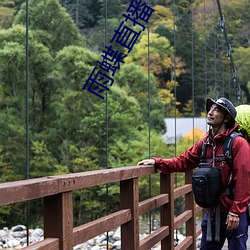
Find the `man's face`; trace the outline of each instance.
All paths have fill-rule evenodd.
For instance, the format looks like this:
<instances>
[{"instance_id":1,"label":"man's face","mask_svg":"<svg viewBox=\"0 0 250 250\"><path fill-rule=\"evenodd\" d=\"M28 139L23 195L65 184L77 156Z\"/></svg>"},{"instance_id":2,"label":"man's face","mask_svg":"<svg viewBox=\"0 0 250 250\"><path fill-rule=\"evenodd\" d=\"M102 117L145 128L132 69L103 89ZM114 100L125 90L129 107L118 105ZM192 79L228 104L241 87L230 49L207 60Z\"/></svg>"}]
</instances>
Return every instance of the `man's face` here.
<instances>
[{"instance_id":1,"label":"man's face","mask_svg":"<svg viewBox=\"0 0 250 250\"><path fill-rule=\"evenodd\" d=\"M220 126L224 121L225 117L224 110L222 108L215 104L213 104L210 109L208 113L207 114L207 124L215 128Z\"/></svg>"}]
</instances>

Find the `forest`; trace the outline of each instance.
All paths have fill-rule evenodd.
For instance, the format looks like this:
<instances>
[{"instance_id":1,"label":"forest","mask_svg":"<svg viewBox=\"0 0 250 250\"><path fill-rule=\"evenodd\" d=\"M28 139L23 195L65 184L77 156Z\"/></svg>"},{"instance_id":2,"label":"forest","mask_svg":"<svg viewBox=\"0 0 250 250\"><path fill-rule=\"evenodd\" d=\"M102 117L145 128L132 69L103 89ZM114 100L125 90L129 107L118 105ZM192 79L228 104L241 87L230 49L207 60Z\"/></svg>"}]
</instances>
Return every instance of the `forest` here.
<instances>
[{"instance_id":1,"label":"forest","mask_svg":"<svg viewBox=\"0 0 250 250\"><path fill-rule=\"evenodd\" d=\"M114 76L114 84L106 94L105 100L82 88L89 77L94 67L98 67L105 46L109 46L115 30L119 27L132 0L6 0L1 0L0 6L0 183L31 178L134 165L142 159L154 156L169 158L181 153L202 135L198 130L192 138L192 132L182 138L177 138L177 145L171 145L161 139L166 130L164 117L205 117L205 98L225 96L237 104L250 102L250 45L250 2L246 0L221 0L228 38L238 76L232 75L232 66L228 58L228 48L221 29L221 21L216 0L157 0L145 1L154 11L140 36ZM81 190L74 193L75 225L97 218L107 210L106 199L107 190L105 186L86 190ZM0 207L0 227L15 225L25 220L25 204ZM33 201L30 205L30 224L42 226L42 201ZM118 184L108 186L109 202L109 211L115 211L119 205ZM140 200L148 196L148 179L142 178L140 182ZM152 193L157 192L159 185L157 176L152 181ZM126 53L126 48L116 44L113 49ZM27 112L28 118L28 173L27 170ZM135 30L139 30L140 25L130 26ZM181 178L176 178L176 186L181 182ZM27 80L29 84L27 98ZM241 92L237 91L240 85Z\"/></svg>"}]
</instances>

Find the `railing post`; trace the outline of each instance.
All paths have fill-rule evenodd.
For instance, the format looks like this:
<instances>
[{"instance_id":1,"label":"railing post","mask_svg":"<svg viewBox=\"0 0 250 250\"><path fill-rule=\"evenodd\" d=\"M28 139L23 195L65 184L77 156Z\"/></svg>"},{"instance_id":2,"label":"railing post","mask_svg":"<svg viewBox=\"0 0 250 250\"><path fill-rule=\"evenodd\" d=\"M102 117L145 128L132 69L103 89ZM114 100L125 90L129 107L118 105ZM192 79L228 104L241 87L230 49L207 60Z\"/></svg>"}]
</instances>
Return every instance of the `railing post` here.
<instances>
[{"instance_id":1,"label":"railing post","mask_svg":"<svg viewBox=\"0 0 250 250\"><path fill-rule=\"evenodd\" d=\"M192 245L187 249L190 250L195 250L196 248L196 214L195 207L196 207L194 198L193 193L194 192L191 192L185 195L185 210L191 210L192 212L192 216L186 223L186 236L191 236L193 237L193 241ZM185 183L187 184L191 184L191 182L192 172L186 172L185 175Z\"/></svg>"},{"instance_id":2,"label":"railing post","mask_svg":"<svg viewBox=\"0 0 250 250\"><path fill-rule=\"evenodd\" d=\"M161 207L160 214L161 212L161 226L168 226L169 228L169 234L166 238L161 241L161 250L173 250L174 248L174 181L173 174L170 174L166 175L162 173L160 173L160 193L163 194L169 194L169 202Z\"/></svg>"},{"instance_id":3,"label":"railing post","mask_svg":"<svg viewBox=\"0 0 250 250\"><path fill-rule=\"evenodd\" d=\"M120 182L120 203L121 209L131 209L131 212L132 220L128 222L121 226L121 249L138 250L139 250L139 197L138 178L134 178L134 179L125 180Z\"/></svg>"},{"instance_id":4,"label":"railing post","mask_svg":"<svg viewBox=\"0 0 250 250\"><path fill-rule=\"evenodd\" d=\"M72 199L72 192L66 192L50 196L44 198L44 238L59 238L59 242L60 250L73 250L73 222Z\"/></svg>"}]
</instances>

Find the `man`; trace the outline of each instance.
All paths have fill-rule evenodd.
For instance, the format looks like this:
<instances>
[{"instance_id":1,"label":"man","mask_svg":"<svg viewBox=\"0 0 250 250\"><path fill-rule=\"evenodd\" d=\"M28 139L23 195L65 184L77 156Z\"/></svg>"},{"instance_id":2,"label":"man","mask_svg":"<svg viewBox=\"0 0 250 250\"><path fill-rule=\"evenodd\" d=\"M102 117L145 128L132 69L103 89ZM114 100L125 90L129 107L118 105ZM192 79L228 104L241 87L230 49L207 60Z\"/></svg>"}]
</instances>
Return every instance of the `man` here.
<instances>
[{"instance_id":1,"label":"man","mask_svg":"<svg viewBox=\"0 0 250 250\"><path fill-rule=\"evenodd\" d=\"M236 114L236 110L234 106L228 99L222 97L216 100L207 99L206 103L207 115L207 124L211 126L204 138L188 149L179 157L168 159L157 158L142 160L137 165L155 165L157 169L166 174L177 172L182 172L189 171L197 167L200 162L200 158L202 150L202 143L207 144L206 159L211 161L216 167L221 169L221 184L224 191L230 181L231 175L234 187L233 198L229 198L226 192L221 195L220 200L220 234L219 241L215 240L215 217L214 212L210 212L212 223L212 241L207 241L207 225L208 213L206 213L202 221L202 231L201 250L217 250L222 249L226 238L228 239L228 250L242 250L247 249L246 243L248 236L248 226L247 207L250 200L250 147L248 142L240 136L235 137L232 145L233 165L233 169L231 174L230 167L225 160L216 161L212 159L223 158L223 146L226 139L231 133L238 130L238 126L235 122Z\"/></svg>"}]
</instances>

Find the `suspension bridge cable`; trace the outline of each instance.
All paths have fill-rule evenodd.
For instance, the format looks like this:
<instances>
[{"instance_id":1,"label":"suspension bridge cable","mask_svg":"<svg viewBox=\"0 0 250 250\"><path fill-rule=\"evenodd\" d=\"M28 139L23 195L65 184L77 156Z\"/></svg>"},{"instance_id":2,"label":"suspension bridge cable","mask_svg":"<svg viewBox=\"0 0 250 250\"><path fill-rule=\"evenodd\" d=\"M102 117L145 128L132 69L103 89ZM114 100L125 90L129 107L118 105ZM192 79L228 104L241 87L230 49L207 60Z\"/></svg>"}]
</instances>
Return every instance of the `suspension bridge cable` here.
<instances>
[{"instance_id":1,"label":"suspension bridge cable","mask_svg":"<svg viewBox=\"0 0 250 250\"><path fill-rule=\"evenodd\" d=\"M224 72L225 74L224 70L225 70L223 57L221 57L221 52L222 52L224 48L224 43L222 42L225 40L221 41L221 39L218 39L218 46L219 52L218 54L220 58L219 59L220 63L221 61L220 65L220 69L219 67L221 77L222 87L222 96L225 96L225 77Z\"/></svg>"},{"instance_id":2,"label":"suspension bridge cable","mask_svg":"<svg viewBox=\"0 0 250 250\"><path fill-rule=\"evenodd\" d=\"M230 61L230 65L232 70L233 79L234 83L234 90L236 89L236 92L237 98L239 103L243 102L242 101L241 94L241 88L240 83L241 82L237 81L237 74L233 58L232 53L231 46L229 42L226 28L224 14L223 16L220 0L216 0L219 12L220 18L220 27L222 32L223 32L227 47L227 55ZM237 89L236 88L236 85L238 82Z\"/></svg>"},{"instance_id":3,"label":"suspension bridge cable","mask_svg":"<svg viewBox=\"0 0 250 250\"><path fill-rule=\"evenodd\" d=\"M191 73L192 87L192 111L193 121L192 119L193 125L193 145L195 141L194 126L195 110L194 102L195 104L195 96L194 79L194 26L193 28L194 24L193 21L194 21L193 4L193 0L191 0L191 32L192 48L191 52L192 54L192 63L191 61L192 67Z\"/></svg>"},{"instance_id":4,"label":"suspension bridge cable","mask_svg":"<svg viewBox=\"0 0 250 250\"><path fill-rule=\"evenodd\" d=\"M177 141L176 143L177 131L176 121L177 111L177 104L176 100L177 94L176 77L176 4L175 0L173 0L173 22L174 26L173 39L174 52L173 57L173 72L174 90L174 96L175 98L174 105L175 123L175 155L175 157L177 152L176 147Z\"/></svg>"},{"instance_id":5,"label":"suspension bridge cable","mask_svg":"<svg viewBox=\"0 0 250 250\"><path fill-rule=\"evenodd\" d=\"M174 68L173 72L174 90L174 98L175 96L174 106L175 120L174 118L175 128L175 157L177 154L177 118L177 102L176 100L177 96L177 92L176 75L176 2L177 1L173 0L173 19L174 29L173 36L174 51L173 60ZM179 239L178 240L177 228L175 232L176 234L176 235L175 242L176 240L176 245L178 245ZM177 173L175 173L175 187L177 187Z\"/></svg>"},{"instance_id":6,"label":"suspension bridge cable","mask_svg":"<svg viewBox=\"0 0 250 250\"><path fill-rule=\"evenodd\" d=\"M206 0L204 0L204 7L203 5L204 13L204 88L205 92L204 93L206 98L207 96L207 52L206 35Z\"/></svg>"},{"instance_id":7,"label":"suspension bridge cable","mask_svg":"<svg viewBox=\"0 0 250 250\"><path fill-rule=\"evenodd\" d=\"M26 57L26 122L25 120L26 124L26 174L25 178L28 179L29 179L29 0L26 0L26 45L25 49ZM27 234L26 232L27 245L29 245L29 217L30 203L28 202L26 202L25 210L26 218L26 226Z\"/></svg>"},{"instance_id":8,"label":"suspension bridge cable","mask_svg":"<svg viewBox=\"0 0 250 250\"><path fill-rule=\"evenodd\" d=\"M215 0L213 1L214 13L214 31L213 29L214 35L214 89L215 93L219 92L217 90L217 85L218 87L217 82L217 39L216 24L215 26L216 21L215 6L216 5Z\"/></svg>"},{"instance_id":9,"label":"suspension bridge cable","mask_svg":"<svg viewBox=\"0 0 250 250\"><path fill-rule=\"evenodd\" d=\"M150 85L150 23L148 20L148 158L151 158L151 125L150 108L150 100L151 96ZM151 233L152 223L152 214L150 210L149 215L149 233ZM151 175L148 176L149 193L149 197L151 197ZM149 5L149 0L147 1L148 7Z\"/></svg>"},{"instance_id":10,"label":"suspension bridge cable","mask_svg":"<svg viewBox=\"0 0 250 250\"><path fill-rule=\"evenodd\" d=\"M109 122L108 117L109 113L108 106L108 92L106 89L106 105L105 114L106 132L106 169L108 169L109 165L108 159L109 153L108 149L109 145L109 132L108 134ZM104 38L104 45L105 49L107 45L107 21L108 17L107 15L108 11L107 2L109 0L105 0L105 19L104 26L105 31ZM106 185L106 215L108 215L109 211L109 187L107 183ZM109 241L108 240L108 231L107 233L107 244L106 246L108 250Z\"/></svg>"},{"instance_id":11,"label":"suspension bridge cable","mask_svg":"<svg viewBox=\"0 0 250 250\"><path fill-rule=\"evenodd\" d=\"M232 99L231 94L231 77L232 76L228 75L228 80L229 94L229 98ZM229 64L229 72L231 70L231 66Z\"/></svg>"}]
</instances>

